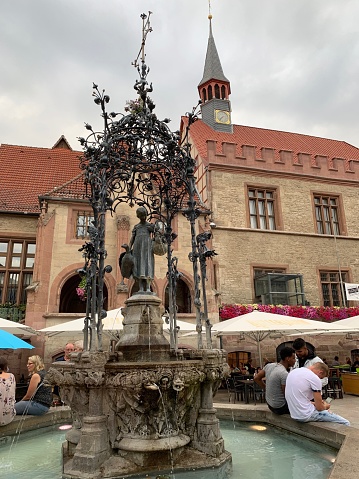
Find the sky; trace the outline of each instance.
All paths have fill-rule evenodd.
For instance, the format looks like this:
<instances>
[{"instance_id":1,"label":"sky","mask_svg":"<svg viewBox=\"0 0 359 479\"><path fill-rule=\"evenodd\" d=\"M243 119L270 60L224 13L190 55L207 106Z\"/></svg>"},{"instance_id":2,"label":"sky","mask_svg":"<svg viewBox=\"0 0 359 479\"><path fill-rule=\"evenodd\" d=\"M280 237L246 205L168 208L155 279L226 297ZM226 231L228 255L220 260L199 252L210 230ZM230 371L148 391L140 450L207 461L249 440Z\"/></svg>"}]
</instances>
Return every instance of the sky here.
<instances>
[{"instance_id":1,"label":"sky","mask_svg":"<svg viewBox=\"0 0 359 479\"><path fill-rule=\"evenodd\" d=\"M146 45L146 62L150 69L148 80L154 84L151 97L156 105L158 119L171 118L170 128L174 131L179 128L180 118L198 103L197 85L202 78L209 31L209 1L204 0L9 0L0 3L0 143L44 147L52 147L63 134L74 149L81 149L77 137L86 135L85 122L101 130L100 112L92 97L92 82L98 84L111 98L109 111L123 112L126 102L136 97L133 86L138 74L132 63L140 50L142 25L141 13L152 12L150 20L153 31L148 34ZM224 73L231 83L232 122L236 124L302 133L345 141L359 147L358 109L359 103L359 0L211 0L212 29Z\"/></svg>"}]
</instances>

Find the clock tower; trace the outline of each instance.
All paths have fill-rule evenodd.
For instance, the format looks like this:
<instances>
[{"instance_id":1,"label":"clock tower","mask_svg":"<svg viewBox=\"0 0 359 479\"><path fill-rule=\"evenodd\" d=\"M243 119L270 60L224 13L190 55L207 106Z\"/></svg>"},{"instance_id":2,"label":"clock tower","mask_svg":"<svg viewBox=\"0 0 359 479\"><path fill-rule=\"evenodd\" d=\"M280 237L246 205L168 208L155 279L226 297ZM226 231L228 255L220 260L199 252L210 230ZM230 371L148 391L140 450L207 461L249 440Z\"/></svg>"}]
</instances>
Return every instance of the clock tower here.
<instances>
[{"instance_id":1,"label":"clock tower","mask_svg":"<svg viewBox=\"0 0 359 479\"><path fill-rule=\"evenodd\" d=\"M198 86L199 94L202 102L201 104L202 120L213 129L220 132L233 133L233 126L231 122L231 107L229 99L230 91L230 82L224 75L219 57L212 32L212 16L210 13L208 17L210 23L209 36L205 63L203 77Z\"/></svg>"}]
</instances>

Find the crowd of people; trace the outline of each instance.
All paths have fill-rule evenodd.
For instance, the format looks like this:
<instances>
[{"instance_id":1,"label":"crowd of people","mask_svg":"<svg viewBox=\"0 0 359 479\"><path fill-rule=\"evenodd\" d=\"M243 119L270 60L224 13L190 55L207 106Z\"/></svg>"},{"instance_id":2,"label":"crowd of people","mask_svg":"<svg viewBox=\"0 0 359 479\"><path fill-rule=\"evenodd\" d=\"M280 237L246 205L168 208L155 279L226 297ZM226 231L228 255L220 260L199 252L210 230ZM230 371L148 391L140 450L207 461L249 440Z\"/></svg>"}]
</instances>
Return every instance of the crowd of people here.
<instances>
[{"instance_id":1,"label":"crowd of people","mask_svg":"<svg viewBox=\"0 0 359 479\"><path fill-rule=\"evenodd\" d=\"M254 376L254 381L265 391L266 401L269 408L275 414L289 414L293 419L303 422L315 421L336 422L347 425L351 425L346 419L330 411L330 403L323 399L322 389L328 384L329 366L309 349L304 339L298 337L293 343L293 347L285 347L280 350L280 362L267 362L263 369L253 367L251 358L245 363L239 363L239 367L233 368L231 372ZM28 375L28 386L25 394L20 401L15 402L16 388L15 376L9 371L6 358L0 356L0 426L9 424L16 415L42 415L48 411L53 402L53 395L59 395L58 387L53 388L45 382L46 372L42 358L37 355L29 356L27 363ZM63 354L56 361L69 361L73 352L83 352L83 341L79 340L75 342L68 342L65 346ZM345 363L354 371L359 367L359 356L352 362L348 356ZM339 359L336 355L331 363L332 367L340 366Z\"/></svg>"},{"instance_id":2,"label":"crowd of people","mask_svg":"<svg viewBox=\"0 0 359 479\"><path fill-rule=\"evenodd\" d=\"M20 401L16 401L16 381L14 375L9 370L7 361L5 357L0 357L0 426L7 425L13 420L16 415L34 415L39 416L45 414L49 409L53 403L53 395L59 392L45 382L46 372L42 358L38 355L34 355L29 357L27 361L28 379L28 384L26 392ZM73 342L75 343L70 342L65 345L64 354L57 359L57 361L69 361L71 358L71 353L83 351L83 340Z\"/></svg>"},{"instance_id":3,"label":"crowd of people","mask_svg":"<svg viewBox=\"0 0 359 479\"><path fill-rule=\"evenodd\" d=\"M318 421L325 422L335 422L346 425L350 425L348 420L330 411L330 402L323 399L323 389L328 383L329 367L317 356L309 350L304 339L298 337L293 343L293 348L284 347L280 352L281 360L277 363L269 363L254 377L254 381L265 390L267 406L274 414L290 414L292 419L302 422Z\"/></svg>"}]
</instances>

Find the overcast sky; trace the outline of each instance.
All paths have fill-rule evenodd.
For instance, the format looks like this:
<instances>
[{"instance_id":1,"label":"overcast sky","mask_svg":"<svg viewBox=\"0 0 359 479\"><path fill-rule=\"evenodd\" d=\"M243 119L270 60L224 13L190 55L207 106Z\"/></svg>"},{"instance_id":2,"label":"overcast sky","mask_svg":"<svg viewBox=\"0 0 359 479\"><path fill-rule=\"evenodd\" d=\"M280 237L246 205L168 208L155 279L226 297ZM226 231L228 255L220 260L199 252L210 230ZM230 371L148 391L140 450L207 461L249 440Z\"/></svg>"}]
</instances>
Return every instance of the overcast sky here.
<instances>
[{"instance_id":1,"label":"overcast sky","mask_svg":"<svg viewBox=\"0 0 359 479\"><path fill-rule=\"evenodd\" d=\"M147 37L146 61L150 68L149 80L153 82L154 91L151 95L159 118L171 117L170 129L178 130L181 115L191 110L198 100L197 86L202 77L209 30L208 0L2 0L0 11L0 143L51 147L63 133L74 149L81 149L76 137L85 135L84 122L100 127L99 109L92 100L92 81L105 89L111 98L109 110L122 111L127 100L135 98L134 83L139 75L131 64L140 49L142 21L139 14L152 11L151 24L153 31ZM359 0L211 0L213 33L225 75L231 82L232 121L238 124L303 133L343 140L359 147L358 109L359 103Z\"/></svg>"}]
</instances>

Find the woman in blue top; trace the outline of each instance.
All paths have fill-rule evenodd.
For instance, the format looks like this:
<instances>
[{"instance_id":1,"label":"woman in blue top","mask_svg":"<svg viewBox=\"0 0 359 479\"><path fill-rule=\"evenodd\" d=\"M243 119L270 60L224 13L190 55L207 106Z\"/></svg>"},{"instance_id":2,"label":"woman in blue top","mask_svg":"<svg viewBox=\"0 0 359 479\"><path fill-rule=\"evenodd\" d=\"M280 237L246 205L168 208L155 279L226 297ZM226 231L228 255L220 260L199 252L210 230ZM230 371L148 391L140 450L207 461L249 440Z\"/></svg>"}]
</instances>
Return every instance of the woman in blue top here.
<instances>
[{"instance_id":1,"label":"woman in blue top","mask_svg":"<svg viewBox=\"0 0 359 479\"><path fill-rule=\"evenodd\" d=\"M33 415L43 415L48 411L52 403L52 390L51 386L45 385L44 380L46 373L41 356L35 355L28 358L27 366L30 378L29 386L25 395L20 402L15 404L16 415L28 414Z\"/></svg>"}]
</instances>

